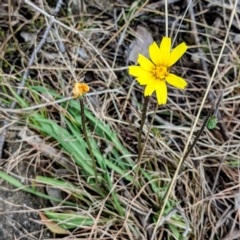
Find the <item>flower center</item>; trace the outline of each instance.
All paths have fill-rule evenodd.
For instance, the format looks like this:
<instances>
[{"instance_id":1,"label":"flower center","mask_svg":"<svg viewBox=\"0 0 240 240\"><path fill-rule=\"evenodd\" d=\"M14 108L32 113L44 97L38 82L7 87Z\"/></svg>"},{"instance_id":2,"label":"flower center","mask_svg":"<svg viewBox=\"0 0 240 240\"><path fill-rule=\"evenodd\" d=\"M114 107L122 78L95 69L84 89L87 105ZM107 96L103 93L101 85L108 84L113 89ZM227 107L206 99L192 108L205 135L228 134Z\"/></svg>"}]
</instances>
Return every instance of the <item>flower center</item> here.
<instances>
[{"instance_id":1,"label":"flower center","mask_svg":"<svg viewBox=\"0 0 240 240\"><path fill-rule=\"evenodd\" d=\"M168 68L164 66L157 65L157 67L156 65L153 71L153 75L158 79L165 79L165 78L168 74Z\"/></svg>"}]
</instances>

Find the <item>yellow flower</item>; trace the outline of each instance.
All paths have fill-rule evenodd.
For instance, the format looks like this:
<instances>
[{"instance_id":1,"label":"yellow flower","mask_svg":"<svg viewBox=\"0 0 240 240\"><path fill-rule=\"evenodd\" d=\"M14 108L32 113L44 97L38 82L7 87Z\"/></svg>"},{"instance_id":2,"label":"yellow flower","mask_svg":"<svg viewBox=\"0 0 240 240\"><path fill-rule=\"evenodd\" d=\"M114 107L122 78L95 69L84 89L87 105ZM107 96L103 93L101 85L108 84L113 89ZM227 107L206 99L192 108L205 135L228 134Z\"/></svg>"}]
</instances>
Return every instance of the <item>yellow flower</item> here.
<instances>
[{"instance_id":1,"label":"yellow flower","mask_svg":"<svg viewBox=\"0 0 240 240\"><path fill-rule=\"evenodd\" d=\"M87 84L83 83L75 83L73 90L74 98L79 98L77 97L81 96L89 91L89 86Z\"/></svg>"},{"instance_id":2,"label":"yellow flower","mask_svg":"<svg viewBox=\"0 0 240 240\"><path fill-rule=\"evenodd\" d=\"M144 96L148 96L152 95L155 90L156 93L158 104L166 104L167 98L167 87L166 82L171 85L177 88L182 89L186 87L187 83L185 80L169 72L171 66L178 61L181 56L186 52L187 46L184 42L180 44L175 48L171 52L171 38L163 37L159 48L155 41L149 46L149 50L150 60L139 53L138 60L139 66L129 66L129 74L135 77L138 82L142 85L146 85Z\"/></svg>"}]
</instances>

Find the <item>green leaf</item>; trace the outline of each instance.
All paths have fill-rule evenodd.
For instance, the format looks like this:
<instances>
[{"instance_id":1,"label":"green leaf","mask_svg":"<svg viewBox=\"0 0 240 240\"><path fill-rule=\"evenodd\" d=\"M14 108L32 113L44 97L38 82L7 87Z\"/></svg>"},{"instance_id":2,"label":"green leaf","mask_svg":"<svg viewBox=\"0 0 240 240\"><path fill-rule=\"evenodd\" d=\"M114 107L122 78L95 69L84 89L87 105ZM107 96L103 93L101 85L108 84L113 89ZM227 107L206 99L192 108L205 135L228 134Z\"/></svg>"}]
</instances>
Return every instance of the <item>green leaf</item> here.
<instances>
[{"instance_id":1,"label":"green leaf","mask_svg":"<svg viewBox=\"0 0 240 240\"><path fill-rule=\"evenodd\" d=\"M51 200L57 202L61 203L62 201L62 199L57 199L59 198L52 197L43 193L37 191L33 189L26 187L20 182L16 179L9 175L1 171L0 172L0 178L4 179L6 181L12 185L18 188L27 192L43 198ZM65 200L63 204L72 206L76 206L77 205L73 203Z\"/></svg>"},{"instance_id":2,"label":"green leaf","mask_svg":"<svg viewBox=\"0 0 240 240\"><path fill-rule=\"evenodd\" d=\"M95 221L94 219L84 215L80 213L68 212L70 213L58 213L51 211L45 211L45 213L48 217L49 218L60 226L66 229L70 229L75 228L82 226L91 226L93 225ZM110 219L99 219L97 224L101 224L106 223L110 221Z\"/></svg>"},{"instance_id":3,"label":"green leaf","mask_svg":"<svg viewBox=\"0 0 240 240\"><path fill-rule=\"evenodd\" d=\"M210 116L210 118L208 120L207 125L206 125L208 129L214 129L216 127L218 120L218 118L214 116Z\"/></svg>"}]
</instances>

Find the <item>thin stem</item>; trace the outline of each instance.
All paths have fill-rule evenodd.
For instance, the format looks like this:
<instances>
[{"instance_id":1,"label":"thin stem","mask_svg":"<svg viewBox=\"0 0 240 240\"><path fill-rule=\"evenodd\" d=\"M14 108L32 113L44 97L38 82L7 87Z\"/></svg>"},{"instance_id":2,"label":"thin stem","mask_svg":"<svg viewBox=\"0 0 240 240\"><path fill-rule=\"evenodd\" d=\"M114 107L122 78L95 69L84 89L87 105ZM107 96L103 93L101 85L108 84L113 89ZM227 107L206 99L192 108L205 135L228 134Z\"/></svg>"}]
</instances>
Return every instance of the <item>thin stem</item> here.
<instances>
[{"instance_id":1,"label":"thin stem","mask_svg":"<svg viewBox=\"0 0 240 240\"><path fill-rule=\"evenodd\" d=\"M165 36L168 37L168 2L169 1L165 0Z\"/></svg>"},{"instance_id":2,"label":"thin stem","mask_svg":"<svg viewBox=\"0 0 240 240\"><path fill-rule=\"evenodd\" d=\"M143 127L146 119L147 109L150 97L145 97L144 106L143 105L142 116L141 123L140 125L138 137L138 162L140 161L142 149L142 144L141 140L142 136Z\"/></svg>"},{"instance_id":3,"label":"thin stem","mask_svg":"<svg viewBox=\"0 0 240 240\"><path fill-rule=\"evenodd\" d=\"M147 111L148 105L150 98L151 97L145 97L144 106L143 106L141 122L139 130L138 139L138 159L137 164L135 177L134 178L132 187L130 191L130 192L132 196L133 190L133 186L134 188L135 183L139 183L135 180L138 178L138 173L140 168L141 162L142 157L145 149L145 144L143 148L142 150L142 144L141 140L142 136L143 128L146 118ZM149 128L145 141L145 143L147 142L150 130L150 128ZM155 112L156 114L156 111ZM152 126L152 123L151 124Z\"/></svg>"},{"instance_id":4,"label":"thin stem","mask_svg":"<svg viewBox=\"0 0 240 240\"><path fill-rule=\"evenodd\" d=\"M173 40L172 43L172 47L173 47L178 34L180 29L182 25L183 20L184 20L189 8L192 3L192 0L189 0L188 3L188 4L187 8L186 8L184 13L179 24L179 26L177 30Z\"/></svg>"},{"instance_id":5,"label":"thin stem","mask_svg":"<svg viewBox=\"0 0 240 240\"><path fill-rule=\"evenodd\" d=\"M79 98L80 104L81 117L82 123L82 127L83 133L85 137L86 143L87 143L90 154L90 156L92 160L93 168L95 176L97 186L98 184L97 171L96 166L96 162L92 149L92 147L89 140L86 129L86 121L84 111L84 107L83 98L81 98L83 97Z\"/></svg>"},{"instance_id":6,"label":"thin stem","mask_svg":"<svg viewBox=\"0 0 240 240\"><path fill-rule=\"evenodd\" d=\"M156 107L154 112L152 118L150 125L148 128L147 134L145 138L145 141L143 147L141 147L140 153L139 153L137 165L136 172L136 177L134 179L134 183L136 179L137 179L139 171L141 164L141 160L147 144L150 133L153 123L153 122L155 118L158 107L158 104L156 104Z\"/></svg>"},{"instance_id":7,"label":"thin stem","mask_svg":"<svg viewBox=\"0 0 240 240\"><path fill-rule=\"evenodd\" d=\"M224 91L222 89L220 93L220 94L216 101L216 106L215 107L214 114L213 114L216 118L218 114L218 111L219 105L223 96Z\"/></svg>"},{"instance_id":8,"label":"thin stem","mask_svg":"<svg viewBox=\"0 0 240 240\"><path fill-rule=\"evenodd\" d=\"M183 160L180 166L181 167L183 163L186 159L187 157L190 153L198 140L204 129L204 128L206 125L209 119L213 114L215 111L215 109L217 109L221 99L223 95L223 90L221 90L217 97L215 101L212 105L210 110L209 110L207 115L203 123L201 128L197 134L192 144L189 148L185 155L184 154Z\"/></svg>"}]
</instances>

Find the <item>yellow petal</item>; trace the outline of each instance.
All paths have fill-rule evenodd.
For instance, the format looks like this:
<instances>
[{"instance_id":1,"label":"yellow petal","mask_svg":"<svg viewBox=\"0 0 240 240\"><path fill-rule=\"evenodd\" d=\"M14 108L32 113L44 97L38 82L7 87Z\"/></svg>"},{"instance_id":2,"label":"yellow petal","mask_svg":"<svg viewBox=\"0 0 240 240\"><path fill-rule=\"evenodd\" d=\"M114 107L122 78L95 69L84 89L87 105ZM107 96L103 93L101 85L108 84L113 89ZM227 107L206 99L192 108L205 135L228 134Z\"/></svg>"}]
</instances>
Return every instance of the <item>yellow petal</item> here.
<instances>
[{"instance_id":1,"label":"yellow petal","mask_svg":"<svg viewBox=\"0 0 240 240\"><path fill-rule=\"evenodd\" d=\"M150 60L141 54L139 54L138 58L138 62L143 69L148 71L152 71L155 66Z\"/></svg>"},{"instance_id":2,"label":"yellow petal","mask_svg":"<svg viewBox=\"0 0 240 240\"><path fill-rule=\"evenodd\" d=\"M171 38L165 37L163 37L163 38L160 45L161 62L160 65L166 66L167 67L168 65L170 53L171 47Z\"/></svg>"},{"instance_id":3,"label":"yellow petal","mask_svg":"<svg viewBox=\"0 0 240 240\"><path fill-rule=\"evenodd\" d=\"M145 70L141 67L139 66L129 66L129 74L135 77L140 77L138 76L144 75L150 72Z\"/></svg>"},{"instance_id":4,"label":"yellow petal","mask_svg":"<svg viewBox=\"0 0 240 240\"><path fill-rule=\"evenodd\" d=\"M187 85L187 83L183 78L179 77L174 74L169 73L166 77L166 81L171 85L175 87L180 89L184 89Z\"/></svg>"},{"instance_id":5,"label":"yellow petal","mask_svg":"<svg viewBox=\"0 0 240 240\"><path fill-rule=\"evenodd\" d=\"M157 100L159 105L166 104L167 100L167 86L165 81L161 80L162 81L158 81L156 91Z\"/></svg>"},{"instance_id":6,"label":"yellow petal","mask_svg":"<svg viewBox=\"0 0 240 240\"><path fill-rule=\"evenodd\" d=\"M157 83L159 80L154 79L151 83L147 84L147 85L144 92L144 96L151 96L156 89Z\"/></svg>"},{"instance_id":7,"label":"yellow petal","mask_svg":"<svg viewBox=\"0 0 240 240\"><path fill-rule=\"evenodd\" d=\"M140 85L145 85L150 84L153 80L154 82L155 78L152 74L152 73L149 72L149 73L139 76L136 80L138 81Z\"/></svg>"},{"instance_id":8,"label":"yellow petal","mask_svg":"<svg viewBox=\"0 0 240 240\"><path fill-rule=\"evenodd\" d=\"M155 65L159 65L161 62L161 53L159 48L157 44L155 43L157 42L153 42L149 47L149 54L152 61Z\"/></svg>"},{"instance_id":9,"label":"yellow petal","mask_svg":"<svg viewBox=\"0 0 240 240\"><path fill-rule=\"evenodd\" d=\"M174 48L170 54L168 64L169 64L168 67L172 66L175 62L176 63L187 50L188 47L187 46L185 42L182 43L178 45L178 46Z\"/></svg>"},{"instance_id":10,"label":"yellow petal","mask_svg":"<svg viewBox=\"0 0 240 240\"><path fill-rule=\"evenodd\" d=\"M72 93L73 91L74 97L75 98L79 98L77 97L81 96L89 91L89 86L87 84L83 83L75 83L74 87Z\"/></svg>"}]
</instances>

